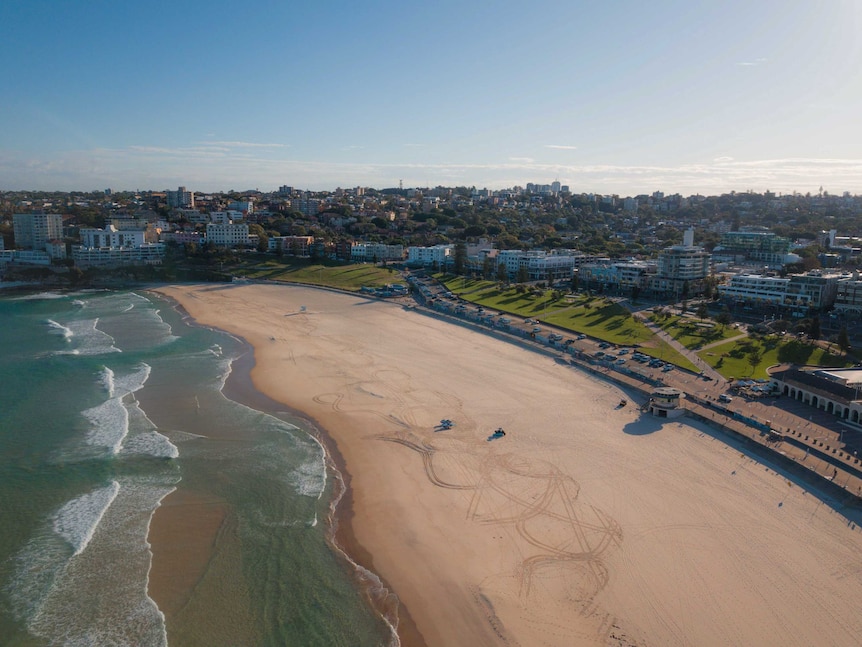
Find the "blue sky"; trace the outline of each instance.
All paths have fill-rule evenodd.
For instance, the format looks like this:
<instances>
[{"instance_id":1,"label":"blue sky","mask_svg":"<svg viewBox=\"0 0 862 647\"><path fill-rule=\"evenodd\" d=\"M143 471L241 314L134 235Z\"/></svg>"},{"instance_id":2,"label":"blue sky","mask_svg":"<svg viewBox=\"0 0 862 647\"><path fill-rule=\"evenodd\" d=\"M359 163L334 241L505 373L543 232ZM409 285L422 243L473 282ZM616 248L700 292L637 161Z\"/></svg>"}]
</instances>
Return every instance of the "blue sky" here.
<instances>
[{"instance_id":1,"label":"blue sky","mask_svg":"<svg viewBox=\"0 0 862 647\"><path fill-rule=\"evenodd\" d=\"M734 190L862 192L862 4L854 0L555 1L439 2L248 0L244 3L215 0L3 0L0 4L0 78L6 80L0 112L0 189L164 189L184 185L195 191L273 189L282 184L311 188L454 185L496 188L558 180L579 192L633 194L655 191L714 194Z\"/></svg>"}]
</instances>

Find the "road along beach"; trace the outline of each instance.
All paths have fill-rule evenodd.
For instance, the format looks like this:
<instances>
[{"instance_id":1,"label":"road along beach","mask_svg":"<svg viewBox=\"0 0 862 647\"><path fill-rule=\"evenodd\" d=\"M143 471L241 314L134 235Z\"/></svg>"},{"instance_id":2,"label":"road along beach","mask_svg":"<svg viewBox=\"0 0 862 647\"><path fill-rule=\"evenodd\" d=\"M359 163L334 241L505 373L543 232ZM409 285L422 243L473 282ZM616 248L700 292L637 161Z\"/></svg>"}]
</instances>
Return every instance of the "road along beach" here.
<instances>
[{"instance_id":1,"label":"road along beach","mask_svg":"<svg viewBox=\"0 0 862 647\"><path fill-rule=\"evenodd\" d=\"M178 301L197 322L241 336L255 348L254 386L265 395L309 416L335 443L350 477L351 507L347 521L356 543L354 558L383 579L410 613L415 628L403 642L432 645L725 645L729 644L852 645L862 633L862 619L855 611L862 592L862 531L845 516L746 453L685 422L660 422L618 402L629 395L616 387L525 348L384 302L308 288L270 285L215 286L211 285L162 287L157 291ZM155 576L167 550L155 537L153 544ZM441 419L453 420L452 428L438 429ZM500 426L507 434L491 437Z\"/></svg>"}]
</instances>

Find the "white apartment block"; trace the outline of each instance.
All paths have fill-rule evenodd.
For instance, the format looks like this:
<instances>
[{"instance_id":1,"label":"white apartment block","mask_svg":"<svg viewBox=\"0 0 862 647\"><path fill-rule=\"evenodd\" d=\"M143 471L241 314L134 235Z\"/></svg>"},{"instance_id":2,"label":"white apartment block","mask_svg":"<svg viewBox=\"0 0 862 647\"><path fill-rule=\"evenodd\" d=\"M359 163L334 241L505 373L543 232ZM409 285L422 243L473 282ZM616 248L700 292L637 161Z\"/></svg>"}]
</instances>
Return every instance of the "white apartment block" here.
<instances>
[{"instance_id":1,"label":"white apartment block","mask_svg":"<svg viewBox=\"0 0 862 647\"><path fill-rule=\"evenodd\" d=\"M768 276L749 274L741 274L732 277L728 283L717 287L719 294L725 298L731 298L735 300L777 304L784 304L790 279L776 276Z\"/></svg>"},{"instance_id":2,"label":"white apartment block","mask_svg":"<svg viewBox=\"0 0 862 647\"><path fill-rule=\"evenodd\" d=\"M142 230L118 230L113 224L104 229L92 228L83 228L80 230L81 246L85 248L126 248L139 247L145 243L146 232Z\"/></svg>"},{"instance_id":3,"label":"white apartment block","mask_svg":"<svg viewBox=\"0 0 862 647\"><path fill-rule=\"evenodd\" d=\"M566 253L550 253L540 250L499 250L496 257L497 265L503 264L510 279L515 279L518 275L521 268L525 268L528 274L528 280L532 281L559 280L571 280L576 262L575 255Z\"/></svg>"},{"instance_id":4,"label":"white apartment block","mask_svg":"<svg viewBox=\"0 0 862 647\"><path fill-rule=\"evenodd\" d=\"M136 247L90 248L82 246L72 246L72 256L76 265L83 267L111 267L125 265L137 265L141 264L152 265L161 264L165 253L165 246L161 243L145 243Z\"/></svg>"},{"instance_id":5,"label":"white apartment block","mask_svg":"<svg viewBox=\"0 0 862 647\"><path fill-rule=\"evenodd\" d=\"M527 263L528 274L531 281L537 281L546 280L557 281L561 280L570 281L574 274L575 261L573 256L551 254L549 255L529 257Z\"/></svg>"},{"instance_id":6,"label":"white apartment block","mask_svg":"<svg viewBox=\"0 0 862 647\"><path fill-rule=\"evenodd\" d=\"M351 260L357 262L401 261L404 259L404 250L402 245L388 245L380 243L372 243L354 242L351 247Z\"/></svg>"},{"instance_id":7,"label":"white apartment block","mask_svg":"<svg viewBox=\"0 0 862 647\"><path fill-rule=\"evenodd\" d=\"M5 266L12 263L31 265L44 265L46 266L51 264L51 258L47 252L39 250L2 250L0 253L0 266Z\"/></svg>"},{"instance_id":8,"label":"white apartment block","mask_svg":"<svg viewBox=\"0 0 862 647\"><path fill-rule=\"evenodd\" d=\"M407 263L413 265L432 266L435 262L440 268L444 268L450 256L453 256L454 250L454 245L437 245L430 247L408 247L408 254Z\"/></svg>"},{"instance_id":9,"label":"white apartment block","mask_svg":"<svg viewBox=\"0 0 862 647\"><path fill-rule=\"evenodd\" d=\"M236 247L246 247L254 243L250 243L249 228L248 224L242 223L230 223L226 224L214 223L208 223L206 229L207 243L211 242L217 246L233 248Z\"/></svg>"}]
</instances>

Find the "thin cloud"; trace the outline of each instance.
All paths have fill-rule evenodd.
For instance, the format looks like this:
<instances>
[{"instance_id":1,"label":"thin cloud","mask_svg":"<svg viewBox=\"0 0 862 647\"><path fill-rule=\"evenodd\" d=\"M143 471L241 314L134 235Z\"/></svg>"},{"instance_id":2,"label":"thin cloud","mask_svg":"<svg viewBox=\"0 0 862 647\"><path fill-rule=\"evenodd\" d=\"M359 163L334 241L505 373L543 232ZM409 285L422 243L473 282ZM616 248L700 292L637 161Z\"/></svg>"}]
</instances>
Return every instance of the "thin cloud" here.
<instances>
[{"instance_id":1,"label":"thin cloud","mask_svg":"<svg viewBox=\"0 0 862 647\"><path fill-rule=\"evenodd\" d=\"M526 157L509 157L509 160L513 162L517 162L521 163L530 164L534 163L536 161L532 158Z\"/></svg>"},{"instance_id":2,"label":"thin cloud","mask_svg":"<svg viewBox=\"0 0 862 647\"><path fill-rule=\"evenodd\" d=\"M764 63L769 59L766 58L758 58L752 61L745 61L736 63L737 66L750 67L762 65Z\"/></svg>"},{"instance_id":3,"label":"thin cloud","mask_svg":"<svg viewBox=\"0 0 862 647\"><path fill-rule=\"evenodd\" d=\"M734 158L729 156L721 156L713 159L714 162L719 163L723 163L730 162L734 161Z\"/></svg>"},{"instance_id":4,"label":"thin cloud","mask_svg":"<svg viewBox=\"0 0 862 647\"><path fill-rule=\"evenodd\" d=\"M280 143L261 143L238 141L213 141L211 142L202 142L201 144L205 146L221 146L233 148L283 148L288 146Z\"/></svg>"},{"instance_id":5,"label":"thin cloud","mask_svg":"<svg viewBox=\"0 0 862 647\"><path fill-rule=\"evenodd\" d=\"M561 150L577 150L577 146L570 145L550 144L545 146L545 148Z\"/></svg>"}]
</instances>

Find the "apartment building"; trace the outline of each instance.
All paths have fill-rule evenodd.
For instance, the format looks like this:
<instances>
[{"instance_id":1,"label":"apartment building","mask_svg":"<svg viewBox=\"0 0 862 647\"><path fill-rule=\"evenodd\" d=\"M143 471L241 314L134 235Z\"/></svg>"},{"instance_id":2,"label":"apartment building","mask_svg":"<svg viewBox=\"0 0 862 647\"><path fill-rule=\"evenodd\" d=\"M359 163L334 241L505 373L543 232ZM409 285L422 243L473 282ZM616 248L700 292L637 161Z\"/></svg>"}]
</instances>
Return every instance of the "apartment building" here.
<instances>
[{"instance_id":1,"label":"apartment building","mask_svg":"<svg viewBox=\"0 0 862 647\"><path fill-rule=\"evenodd\" d=\"M352 261L357 262L401 261L404 259L404 249L402 245L390 245L379 243L353 242L350 257Z\"/></svg>"},{"instance_id":2,"label":"apartment building","mask_svg":"<svg viewBox=\"0 0 862 647\"><path fill-rule=\"evenodd\" d=\"M716 261L724 261L741 263L753 261L775 267L780 267L791 262L795 262L799 259L790 253L792 241L770 232L759 232L738 231L723 233L719 245L714 248L713 255Z\"/></svg>"},{"instance_id":3,"label":"apartment building","mask_svg":"<svg viewBox=\"0 0 862 647\"><path fill-rule=\"evenodd\" d=\"M408 247L408 252L407 263L411 265L428 267L437 264L437 267L444 267L454 252L454 245L441 245L443 244L430 247Z\"/></svg>"},{"instance_id":4,"label":"apartment building","mask_svg":"<svg viewBox=\"0 0 862 647\"><path fill-rule=\"evenodd\" d=\"M166 197L168 206L172 208L193 208L195 204L194 192L188 191L185 186L181 186L175 191L166 191Z\"/></svg>"},{"instance_id":5,"label":"apartment building","mask_svg":"<svg viewBox=\"0 0 862 647\"><path fill-rule=\"evenodd\" d=\"M44 250L47 243L52 240L59 240L63 238L62 223L62 215L52 213L25 213L23 214L13 214L13 229L16 246L25 249Z\"/></svg>"},{"instance_id":6,"label":"apartment building","mask_svg":"<svg viewBox=\"0 0 862 647\"><path fill-rule=\"evenodd\" d=\"M774 305L781 306L800 313L810 310L826 310L836 303L839 287L842 282L843 275L813 271L809 273L785 277L744 274L733 276L728 283L717 287L720 297L753 306Z\"/></svg>"},{"instance_id":7,"label":"apartment building","mask_svg":"<svg viewBox=\"0 0 862 647\"><path fill-rule=\"evenodd\" d=\"M80 229L81 246L87 248L129 248L141 246L146 242L145 237L145 231L138 229L134 230L118 229L115 225L111 224L106 229L90 228L84 228Z\"/></svg>"},{"instance_id":8,"label":"apartment building","mask_svg":"<svg viewBox=\"0 0 862 647\"><path fill-rule=\"evenodd\" d=\"M249 234L249 226L245 223L208 223L206 229L206 238L208 243L212 242L216 246L229 248L253 246L257 243L257 236L254 236L254 242Z\"/></svg>"},{"instance_id":9,"label":"apartment building","mask_svg":"<svg viewBox=\"0 0 862 647\"><path fill-rule=\"evenodd\" d=\"M834 307L836 311L849 314L854 314L858 315L862 314L862 282L858 275L854 275L838 282Z\"/></svg>"}]
</instances>

